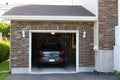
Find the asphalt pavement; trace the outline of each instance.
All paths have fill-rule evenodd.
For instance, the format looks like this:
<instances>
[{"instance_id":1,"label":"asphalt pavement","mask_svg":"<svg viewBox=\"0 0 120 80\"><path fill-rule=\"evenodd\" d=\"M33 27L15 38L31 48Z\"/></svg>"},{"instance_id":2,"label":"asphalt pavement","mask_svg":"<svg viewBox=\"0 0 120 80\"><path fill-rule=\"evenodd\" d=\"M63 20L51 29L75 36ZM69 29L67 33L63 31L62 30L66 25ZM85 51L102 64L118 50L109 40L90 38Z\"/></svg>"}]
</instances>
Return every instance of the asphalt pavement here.
<instances>
[{"instance_id":1,"label":"asphalt pavement","mask_svg":"<svg viewBox=\"0 0 120 80\"><path fill-rule=\"evenodd\" d=\"M114 74L110 73L99 73L101 74L95 73L76 73L72 74L13 74L9 76L6 80L119 80Z\"/></svg>"}]
</instances>

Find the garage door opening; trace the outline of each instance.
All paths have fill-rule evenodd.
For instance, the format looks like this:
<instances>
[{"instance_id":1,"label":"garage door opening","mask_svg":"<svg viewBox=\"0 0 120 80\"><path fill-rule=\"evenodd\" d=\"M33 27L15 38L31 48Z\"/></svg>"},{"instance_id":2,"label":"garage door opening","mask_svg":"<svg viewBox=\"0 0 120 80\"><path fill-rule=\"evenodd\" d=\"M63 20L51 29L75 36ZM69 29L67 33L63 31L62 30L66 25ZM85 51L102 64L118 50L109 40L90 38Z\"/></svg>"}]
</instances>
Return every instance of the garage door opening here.
<instances>
[{"instance_id":1,"label":"garage door opening","mask_svg":"<svg viewBox=\"0 0 120 80\"><path fill-rule=\"evenodd\" d=\"M33 73L42 73L40 74L45 73L68 73L72 72L70 73L77 72L78 70L78 57L76 52L77 52L76 48L77 44L76 44L78 40L75 39L79 39L77 37L77 32L67 32L69 33L63 32L58 32L52 31L50 32L32 32L30 33L31 39L31 57L30 57L31 59L29 67L30 67L30 72ZM61 55L58 56L57 53L58 46L56 47L54 47L47 45L47 49L51 49L52 48L56 49L55 52L54 56L53 54L54 52L53 50L51 54L50 52L51 52L50 50L46 51L47 52L45 55L45 51L43 52L42 53L43 54L44 52L44 57L38 56L41 54L40 51L44 51L42 50L41 50L43 46L43 44L49 44L47 43L53 44L53 43L57 44L59 43L62 49L62 50L60 50L60 54L61 53L61 51L63 52L65 52L61 54L64 54L64 58L62 57L60 57ZM64 60L64 64L62 64L58 61L62 61L62 59ZM49 51L49 54L48 52Z\"/></svg>"}]
</instances>

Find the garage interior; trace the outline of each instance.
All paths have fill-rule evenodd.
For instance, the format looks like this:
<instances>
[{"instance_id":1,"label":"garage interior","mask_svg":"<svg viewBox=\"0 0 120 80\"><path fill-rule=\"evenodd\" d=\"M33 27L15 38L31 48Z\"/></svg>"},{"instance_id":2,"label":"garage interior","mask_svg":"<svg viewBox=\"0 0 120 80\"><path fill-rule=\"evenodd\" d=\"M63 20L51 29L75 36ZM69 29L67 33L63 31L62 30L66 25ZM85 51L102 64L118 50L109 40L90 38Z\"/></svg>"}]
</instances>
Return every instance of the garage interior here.
<instances>
[{"instance_id":1,"label":"garage interior","mask_svg":"<svg viewBox=\"0 0 120 80\"><path fill-rule=\"evenodd\" d=\"M65 72L76 72L76 33L56 33L53 32L49 33L32 33L32 44L31 42L32 46L32 54L31 59L32 57L31 61L32 59L31 64L31 72L47 73L52 73L56 72L54 73ZM40 67L38 67L36 61L37 63L36 58L36 54L38 54L38 50L44 42L60 42L61 45L65 53L66 65L64 67L60 66L57 64L58 65L53 64L49 65L51 64L44 65Z\"/></svg>"}]
</instances>

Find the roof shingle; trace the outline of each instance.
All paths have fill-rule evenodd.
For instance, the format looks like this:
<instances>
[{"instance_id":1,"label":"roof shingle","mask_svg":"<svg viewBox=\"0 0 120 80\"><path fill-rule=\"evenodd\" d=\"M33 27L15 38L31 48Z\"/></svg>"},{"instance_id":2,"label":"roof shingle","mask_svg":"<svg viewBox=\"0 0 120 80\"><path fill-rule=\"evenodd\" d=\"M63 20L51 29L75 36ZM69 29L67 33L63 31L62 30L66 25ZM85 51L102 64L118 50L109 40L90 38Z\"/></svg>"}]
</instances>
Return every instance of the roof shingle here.
<instances>
[{"instance_id":1,"label":"roof shingle","mask_svg":"<svg viewBox=\"0 0 120 80\"><path fill-rule=\"evenodd\" d=\"M21 6L15 7L10 10L4 14L2 15L7 15L11 16L15 15L19 16L23 15L21 16L95 16L95 15L83 7L81 6L68 6L54 5L24 5L26 6Z\"/></svg>"}]
</instances>

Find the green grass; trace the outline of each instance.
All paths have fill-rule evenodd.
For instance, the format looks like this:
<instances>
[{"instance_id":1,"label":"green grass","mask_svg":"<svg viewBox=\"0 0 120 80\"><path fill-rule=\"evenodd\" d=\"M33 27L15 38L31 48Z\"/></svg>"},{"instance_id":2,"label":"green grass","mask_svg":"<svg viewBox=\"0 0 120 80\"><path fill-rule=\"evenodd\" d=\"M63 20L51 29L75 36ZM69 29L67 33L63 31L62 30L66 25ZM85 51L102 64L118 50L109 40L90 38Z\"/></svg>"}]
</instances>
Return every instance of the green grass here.
<instances>
[{"instance_id":1,"label":"green grass","mask_svg":"<svg viewBox=\"0 0 120 80\"><path fill-rule=\"evenodd\" d=\"M9 60L7 60L0 63L0 80L5 80L7 76L8 77L10 75L9 68ZM7 71L9 72L4 72Z\"/></svg>"},{"instance_id":2,"label":"green grass","mask_svg":"<svg viewBox=\"0 0 120 80\"><path fill-rule=\"evenodd\" d=\"M8 72L6 73L0 73L0 80L5 80L6 78L7 77L11 74Z\"/></svg>"},{"instance_id":3,"label":"green grass","mask_svg":"<svg viewBox=\"0 0 120 80\"><path fill-rule=\"evenodd\" d=\"M5 71L9 71L9 60L5 60L7 61L3 61L1 64L0 62L0 72Z\"/></svg>"}]
</instances>

